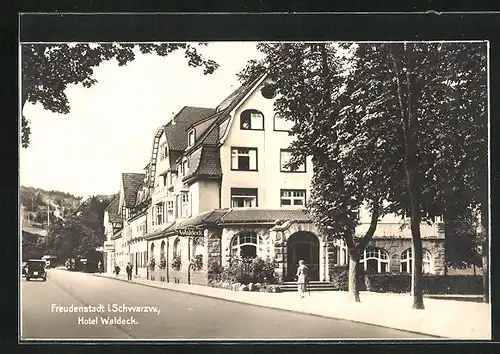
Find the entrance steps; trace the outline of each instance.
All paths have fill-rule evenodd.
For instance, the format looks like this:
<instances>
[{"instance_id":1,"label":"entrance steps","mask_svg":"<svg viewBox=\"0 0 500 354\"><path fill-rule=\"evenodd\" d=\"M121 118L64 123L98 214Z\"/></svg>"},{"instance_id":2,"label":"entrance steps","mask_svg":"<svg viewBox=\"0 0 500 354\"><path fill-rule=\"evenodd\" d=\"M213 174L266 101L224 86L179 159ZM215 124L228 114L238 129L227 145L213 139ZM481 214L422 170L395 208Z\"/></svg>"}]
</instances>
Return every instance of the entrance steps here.
<instances>
[{"instance_id":1,"label":"entrance steps","mask_svg":"<svg viewBox=\"0 0 500 354\"><path fill-rule=\"evenodd\" d=\"M311 292L314 291L335 291L335 289L331 283L324 281L310 281L309 284L309 289ZM296 282L286 281L288 282L283 282L283 284L279 286L283 292L293 291L297 291L297 284Z\"/></svg>"}]
</instances>

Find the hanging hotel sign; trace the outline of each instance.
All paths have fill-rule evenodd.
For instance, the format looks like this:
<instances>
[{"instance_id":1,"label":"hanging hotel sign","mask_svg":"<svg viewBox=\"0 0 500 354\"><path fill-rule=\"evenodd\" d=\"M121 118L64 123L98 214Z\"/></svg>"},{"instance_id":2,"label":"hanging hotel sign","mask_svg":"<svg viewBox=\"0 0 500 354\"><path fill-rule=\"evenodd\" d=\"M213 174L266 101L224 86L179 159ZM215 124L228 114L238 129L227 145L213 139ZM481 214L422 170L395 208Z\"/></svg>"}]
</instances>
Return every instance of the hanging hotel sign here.
<instances>
[{"instance_id":1,"label":"hanging hotel sign","mask_svg":"<svg viewBox=\"0 0 500 354\"><path fill-rule=\"evenodd\" d=\"M179 229L178 228L177 233L180 236L186 236L197 237L204 236L204 229L200 228L189 227L185 228Z\"/></svg>"}]
</instances>

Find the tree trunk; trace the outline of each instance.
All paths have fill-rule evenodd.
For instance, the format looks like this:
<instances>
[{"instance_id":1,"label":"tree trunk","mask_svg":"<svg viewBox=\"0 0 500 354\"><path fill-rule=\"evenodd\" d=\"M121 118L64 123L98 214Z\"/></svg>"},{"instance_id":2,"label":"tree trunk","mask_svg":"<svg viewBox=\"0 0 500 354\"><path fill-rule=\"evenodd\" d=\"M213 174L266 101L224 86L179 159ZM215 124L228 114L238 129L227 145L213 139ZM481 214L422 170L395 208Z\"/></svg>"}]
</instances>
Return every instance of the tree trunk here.
<instances>
[{"instance_id":1,"label":"tree trunk","mask_svg":"<svg viewBox=\"0 0 500 354\"><path fill-rule=\"evenodd\" d=\"M349 250L349 262L348 285L348 297L349 301L356 302L361 302L360 300L358 282L358 274L360 255L359 251L357 249Z\"/></svg>"},{"instance_id":2,"label":"tree trunk","mask_svg":"<svg viewBox=\"0 0 500 354\"><path fill-rule=\"evenodd\" d=\"M413 71L412 55L413 45L408 45L405 43L401 52L397 50L401 61L406 60L406 96L404 96L399 65L391 46L391 53L397 86L398 98L403 126L405 145L405 167L407 184L409 195L411 222L413 267L412 272L412 283L413 309L424 309L422 287L422 259L423 253L420 229L421 214L419 201L420 197L420 190L416 167L416 157L414 136L417 128L417 124L413 91L415 78ZM399 50L399 43L393 46Z\"/></svg>"}]
</instances>

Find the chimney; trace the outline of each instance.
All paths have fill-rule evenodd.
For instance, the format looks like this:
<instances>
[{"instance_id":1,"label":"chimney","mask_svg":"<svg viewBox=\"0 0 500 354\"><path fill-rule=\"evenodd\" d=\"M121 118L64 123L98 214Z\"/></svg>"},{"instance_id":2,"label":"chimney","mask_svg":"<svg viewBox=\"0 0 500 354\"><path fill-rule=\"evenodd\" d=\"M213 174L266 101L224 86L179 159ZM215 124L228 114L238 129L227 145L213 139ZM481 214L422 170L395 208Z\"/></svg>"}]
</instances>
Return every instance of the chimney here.
<instances>
[{"instance_id":1,"label":"chimney","mask_svg":"<svg viewBox=\"0 0 500 354\"><path fill-rule=\"evenodd\" d=\"M171 121L172 123L170 124L175 125L176 124L175 119L175 114L176 113L172 112L172 117Z\"/></svg>"}]
</instances>

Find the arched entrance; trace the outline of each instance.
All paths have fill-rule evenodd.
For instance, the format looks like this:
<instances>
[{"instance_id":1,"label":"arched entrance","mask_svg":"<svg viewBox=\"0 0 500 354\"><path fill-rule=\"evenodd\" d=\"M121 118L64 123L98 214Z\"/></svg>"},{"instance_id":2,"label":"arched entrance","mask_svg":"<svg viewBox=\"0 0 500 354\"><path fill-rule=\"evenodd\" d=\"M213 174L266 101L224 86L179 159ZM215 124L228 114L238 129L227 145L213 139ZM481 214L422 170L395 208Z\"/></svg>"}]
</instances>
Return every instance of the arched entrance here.
<instances>
[{"instance_id":1,"label":"arched entrance","mask_svg":"<svg viewBox=\"0 0 500 354\"><path fill-rule=\"evenodd\" d=\"M292 281L295 277L299 260L304 260L309 268L309 272L310 280L319 280L319 241L316 235L310 232L304 231L299 231L290 236L287 242L287 280Z\"/></svg>"}]
</instances>

